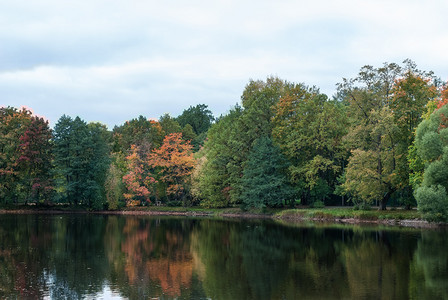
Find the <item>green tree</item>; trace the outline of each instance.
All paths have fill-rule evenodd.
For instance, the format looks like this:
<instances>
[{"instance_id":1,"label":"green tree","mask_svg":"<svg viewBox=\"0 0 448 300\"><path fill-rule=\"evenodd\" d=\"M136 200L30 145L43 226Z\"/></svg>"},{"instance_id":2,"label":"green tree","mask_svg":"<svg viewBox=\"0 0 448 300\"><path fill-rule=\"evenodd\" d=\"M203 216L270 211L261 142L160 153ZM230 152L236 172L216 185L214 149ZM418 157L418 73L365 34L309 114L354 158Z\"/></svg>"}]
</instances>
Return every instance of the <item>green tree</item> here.
<instances>
[{"instance_id":1,"label":"green tree","mask_svg":"<svg viewBox=\"0 0 448 300\"><path fill-rule=\"evenodd\" d=\"M231 179L233 175L228 167L233 159L234 152L239 149L233 148L230 139L231 133L234 129L235 123L242 114L242 108L237 106L213 125L208 132L207 139L203 151L204 160L200 174L195 175L198 181L198 188L200 195L202 206L211 207L223 207L228 206L231 202L229 191L232 187L231 183Z\"/></svg>"},{"instance_id":2,"label":"green tree","mask_svg":"<svg viewBox=\"0 0 448 300\"><path fill-rule=\"evenodd\" d=\"M399 65L392 63L379 68L374 68L370 66L364 66L357 77L349 80L345 79L338 86L338 95L347 106L347 113L349 117L350 124L346 138L349 148L352 152L347 169L345 188L349 192L360 197L365 201L371 202L377 200L381 203L381 209L385 209L388 201L397 188L396 183L396 168L398 131L394 119L393 111L389 107L393 94L392 92L395 80L401 75L402 69ZM374 181L377 191L373 192L368 189Z\"/></svg>"},{"instance_id":3,"label":"green tree","mask_svg":"<svg viewBox=\"0 0 448 300\"><path fill-rule=\"evenodd\" d=\"M64 202L67 201L71 204L72 198L68 187L71 183L72 179L71 172L73 158L72 153L73 142L71 138L72 134L72 124L73 120L70 116L62 115L56 124L53 132L54 152L54 158L56 189L59 200Z\"/></svg>"},{"instance_id":4,"label":"green tree","mask_svg":"<svg viewBox=\"0 0 448 300\"><path fill-rule=\"evenodd\" d=\"M124 202L124 198L125 188L122 179L124 175L125 163L125 158L118 153L111 155L111 162L108 170L106 175L106 179L104 185L106 199L107 205L109 210L115 210L119 208L120 202Z\"/></svg>"},{"instance_id":5,"label":"green tree","mask_svg":"<svg viewBox=\"0 0 448 300\"><path fill-rule=\"evenodd\" d=\"M192 126L190 124L186 124L188 125L185 125L181 132L182 134L183 139L190 142L191 143L195 142L197 138L197 136L193 130Z\"/></svg>"},{"instance_id":6,"label":"green tree","mask_svg":"<svg viewBox=\"0 0 448 300\"><path fill-rule=\"evenodd\" d=\"M398 131L396 151L396 172L395 183L401 198L401 203L406 205L408 208L415 203L412 194L412 187L418 179L409 175L411 173L410 166L408 162L408 155L412 155L412 147L414 140L416 127L422 120L423 114L427 103L434 100L437 97L438 93L432 73L424 72L417 69L415 64L411 61L407 59L406 64L406 70L401 78L397 79L394 84L392 91L392 96L390 104L390 108L393 112ZM412 167L417 168L415 160Z\"/></svg>"},{"instance_id":7,"label":"green tree","mask_svg":"<svg viewBox=\"0 0 448 300\"><path fill-rule=\"evenodd\" d=\"M414 193L418 204L418 208L422 213L425 218L431 221L448 221L448 197L446 191L448 187L448 117L448 105L444 105L429 116L431 117L422 121L417 128L415 145L417 149L417 152L425 164L425 168L423 176L423 181L420 187Z\"/></svg>"},{"instance_id":8,"label":"green tree","mask_svg":"<svg viewBox=\"0 0 448 300\"><path fill-rule=\"evenodd\" d=\"M177 133L181 132L182 129L177 120L169 115L170 114L166 113L159 118L159 123L163 131L163 135L165 136L173 133Z\"/></svg>"},{"instance_id":9,"label":"green tree","mask_svg":"<svg viewBox=\"0 0 448 300\"><path fill-rule=\"evenodd\" d=\"M69 138L71 142L71 148L69 153L71 165L66 171L71 179L67 183L67 192L68 202L77 205L82 203L87 200L87 193L86 187L90 187L88 175L91 171L89 167L89 155L87 150L89 146L89 133L87 123L78 117L77 117L70 123L70 133Z\"/></svg>"},{"instance_id":10,"label":"green tree","mask_svg":"<svg viewBox=\"0 0 448 300\"><path fill-rule=\"evenodd\" d=\"M417 125L421 121L426 103L438 94L436 87L438 81L433 77L432 72L425 72L417 69L415 63L410 60L405 60L403 67L393 63L384 65L378 69L368 66L363 67L356 78L348 80L344 78L343 83L339 84L339 96L347 106L347 111L350 122L349 132L346 137L349 147L353 154L349 161L345 185L349 192L360 197L366 202L379 201L381 205L381 209L385 209L387 203L392 197L396 201L409 207L413 202L409 177L408 153L414 139L414 131ZM377 192L366 192L373 186L371 180L376 181ZM366 163L366 167L354 166L355 161L359 163ZM352 180L364 180L356 183ZM365 156L375 156L376 163L372 157Z\"/></svg>"},{"instance_id":11,"label":"green tree","mask_svg":"<svg viewBox=\"0 0 448 300\"><path fill-rule=\"evenodd\" d=\"M248 157L247 163L243 173L242 182L243 191L242 194L242 201L244 206L257 208L272 207L285 205L289 203L294 193L292 188L286 175L287 165L286 157L284 158L279 148L275 146L270 138L266 137L261 137L256 140L252 149Z\"/></svg>"},{"instance_id":12,"label":"green tree","mask_svg":"<svg viewBox=\"0 0 448 300\"><path fill-rule=\"evenodd\" d=\"M248 156L256 140L263 136L272 137L272 130L273 128L272 119L275 113L273 108L292 85L292 84L275 77L270 77L263 81L250 81L246 87L241 97L243 108L241 116L235 120L230 129L229 134L228 141L230 148L229 154L231 157L226 167L229 173L229 180L230 188L229 193L231 203L241 203L243 200L242 194L243 190L241 180L247 162Z\"/></svg>"},{"instance_id":13,"label":"green tree","mask_svg":"<svg viewBox=\"0 0 448 300\"><path fill-rule=\"evenodd\" d=\"M224 206L232 204L241 204L243 200L243 189L241 179L247 163L248 156L256 140L263 136L271 137L273 128L272 119L275 113L273 108L282 96L286 94L291 84L278 78L270 77L265 81L250 81L246 87L241 97L243 107L237 106L230 111L228 115L221 117L210 129L207 136L207 141L204 146L206 161L202 169L204 174L198 176L203 196L202 205L211 206Z\"/></svg>"},{"instance_id":14,"label":"green tree","mask_svg":"<svg viewBox=\"0 0 448 300\"><path fill-rule=\"evenodd\" d=\"M394 180L395 178L396 164L395 139L397 129L393 121L393 113L385 106L380 112L373 110L368 113L375 122L366 124L352 129L347 138L353 139L366 138L361 134L368 134L371 139L366 148L359 148L352 150L352 156L350 157L346 172L346 181L343 187L356 197L358 197L371 204L378 200L381 202L381 209L385 209L387 202L395 190Z\"/></svg>"},{"instance_id":15,"label":"green tree","mask_svg":"<svg viewBox=\"0 0 448 300\"><path fill-rule=\"evenodd\" d=\"M109 155L110 151L109 142L111 138L106 126L100 123L88 123L89 139L89 144L86 150L88 154L88 172L87 174L88 178L85 198L87 206L97 210L103 208L106 201L106 196L105 183L111 160Z\"/></svg>"},{"instance_id":16,"label":"green tree","mask_svg":"<svg viewBox=\"0 0 448 300\"><path fill-rule=\"evenodd\" d=\"M89 125L78 117L74 119L64 115L59 120L55 127L54 133L55 171L58 184L58 190L62 201L65 201L72 205L84 205L93 209L101 209L105 201L105 195L104 184L109 166L109 148L108 143L109 139L107 130L105 126L98 123L91 123Z\"/></svg>"},{"instance_id":17,"label":"green tree","mask_svg":"<svg viewBox=\"0 0 448 300\"><path fill-rule=\"evenodd\" d=\"M346 134L347 120L344 108L341 104L334 101L328 101L327 96L320 93L317 88L309 88L301 84L297 84L284 95L274 107L275 113L273 120L273 137L291 163L289 170L291 180L299 191L302 203L307 203L311 204L315 201L322 201L332 193L337 183L337 177L341 175L343 165L347 155L342 138Z\"/></svg>"},{"instance_id":18,"label":"green tree","mask_svg":"<svg viewBox=\"0 0 448 300\"><path fill-rule=\"evenodd\" d=\"M120 126L115 126L113 130L113 152L120 152L126 154L130 151L132 145L137 146L142 152L148 153L153 149L160 146L164 136L164 133L160 123L156 121L150 120L140 115L139 117L126 122Z\"/></svg>"},{"instance_id":19,"label":"green tree","mask_svg":"<svg viewBox=\"0 0 448 300\"><path fill-rule=\"evenodd\" d=\"M197 135L207 132L210 127L215 120L213 115L211 111L209 110L207 105L203 104L199 104L195 106L190 106L189 108L184 110L181 115L176 118L177 122L179 123L181 127L185 127L188 123L191 125L194 132Z\"/></svg>"}]
</instances>

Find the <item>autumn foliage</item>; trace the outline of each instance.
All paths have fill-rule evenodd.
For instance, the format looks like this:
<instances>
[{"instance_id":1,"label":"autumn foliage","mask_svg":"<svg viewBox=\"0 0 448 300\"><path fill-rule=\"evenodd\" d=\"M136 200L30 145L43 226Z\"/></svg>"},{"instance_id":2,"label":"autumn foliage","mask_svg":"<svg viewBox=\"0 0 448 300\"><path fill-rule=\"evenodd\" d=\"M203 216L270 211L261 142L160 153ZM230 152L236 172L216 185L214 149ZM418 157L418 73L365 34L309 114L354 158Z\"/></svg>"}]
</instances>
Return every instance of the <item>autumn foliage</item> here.
<instances>
[{"instance_id":1,"label":"autumn foliage","mask_svg":"<svg viewBox=\"0 0 448 300\"><path fill-rule=\"evenodd\" d=\"M139 148L133 144L131 147L131 152L126 158L128 170L129 170L127 174L123 177L123 181L127 189L127 193L124 193L124 197L126 201L127 206L133 206L141 204L142 201L150 202L149 198L150 194L151 184L155 183L155 180L150 174L144 160L140 157L139 152Z\"/></svg>"},{"instance_id":2,"label":"autumn foliage","mask_svg":"<svg viewBox=\"0 0 448 300\"><path fill-rule=\"evenodd\" d=\"M158 172L159 176L159 180L164 182L167 186L166 191L167 196L170 196L178 199L183 198L185 191L185 185L192 172L194 165L194 160L192 152L192 147L189 141L183 141L181 133L173 133L166 136L161 147L154 150L148 157L148 164Z\"/></svg>"},{"instance_id":3,"label":"autumn foliage","mask_svg":"<svg viewBox=\"0 0 448 300\"><path fill-rule=\"evenodd\" d=\"M127 190L124 195L128 207L138 205L145 201L150 202L150 196L158 198L160 194L166 194L166 196L175 199L182 200L185 195L185 187L193 169L194 164L194 160L192 152L192 147L189 141L182 140L182 133L173 133L166 136L163 141L161 147L154 149L149 153L139 151L139 146L131 145L131 153L126 157L128 173L122 177ZM157 183L162 182L166 191L158 191L161 187Z\"/></svg>"}]
</instances>

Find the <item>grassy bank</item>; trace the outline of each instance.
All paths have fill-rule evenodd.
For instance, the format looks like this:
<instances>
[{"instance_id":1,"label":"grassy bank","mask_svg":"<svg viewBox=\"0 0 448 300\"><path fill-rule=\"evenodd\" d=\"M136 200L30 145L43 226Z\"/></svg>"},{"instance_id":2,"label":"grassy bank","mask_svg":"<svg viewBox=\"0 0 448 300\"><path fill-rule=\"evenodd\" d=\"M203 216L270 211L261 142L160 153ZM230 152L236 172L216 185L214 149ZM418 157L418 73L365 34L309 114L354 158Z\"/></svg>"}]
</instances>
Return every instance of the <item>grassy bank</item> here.
<instances>
[{"instance_id":1,"label":"grassy bank","mask_svg":"<svg viewBox=\"0 0 448 300\"><path fill-rule=\"evenodd\" d=\"M353 210L352 208L336 207L326 207L328 208L314 209L289 209L280 211L274 215L276 218L287 219L319 219L332 220L349 219L365 221L392 220L420 220L421 218L419 211L414 210L390 209L385 211L375 210Z\"/></svg>"},{"instance_id":2,"label":"grassy bank","mask_svg":"<svg viewBox=\"0 0 448 300\"><path fill-rule=\"evenodd\" d=\"M158 206L125 208L117 211L87 211L81 207L58 206L54 206L50 208L26 206L17 207L0 210L0 213L41 213L45 214L58 213L84 213L107 214L140 215L162 215L195 216L220 217L226 218L230 217L243 218L269 218L286 222L308 221L322 221L348 223L374 223L394 225L417 226L430 226L427 222L422 220L419 212L415 210L389 209L385 211L380 211L375 209L369 210L354 210L350 207L328 207L316 209L311 208L291 209L276 209L254 210L242 211L239 207L229 208L211 208L189 207L176 207Z\"/></svg>"}]
</instances>

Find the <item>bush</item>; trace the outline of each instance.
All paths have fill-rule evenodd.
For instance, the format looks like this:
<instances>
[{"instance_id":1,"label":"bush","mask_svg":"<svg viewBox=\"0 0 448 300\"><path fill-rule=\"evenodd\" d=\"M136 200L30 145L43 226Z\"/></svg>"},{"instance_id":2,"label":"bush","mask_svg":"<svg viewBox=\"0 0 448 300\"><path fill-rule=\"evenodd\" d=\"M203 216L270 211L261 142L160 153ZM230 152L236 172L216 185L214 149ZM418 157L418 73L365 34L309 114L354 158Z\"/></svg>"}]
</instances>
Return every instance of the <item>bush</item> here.
<instances>
[{"instance_id":1,"label":"bush","mask_svg":"<svg viewBox=\"0 0 448 300\"><path fill-rule=\"evenodd\" d=\"M417 201L418 205L418 209L421 213L423 218L431 222L448 222L448 199L445 187L438 185L436 186L423 186L417 189L415 193L415 197Z\"/></svg>"},{"instance_id":2,"label":"bush","mask_svg":"<svg viewBox=\"0 0 448 300\"><path fill-rule=\"evenodd\" d=\"M357 203L353 206L353 210L362 210L366 211L371 210L371 208L370 204L369 204L365 202L360 202L362 203Z\"/></svg>"}]
</instances>

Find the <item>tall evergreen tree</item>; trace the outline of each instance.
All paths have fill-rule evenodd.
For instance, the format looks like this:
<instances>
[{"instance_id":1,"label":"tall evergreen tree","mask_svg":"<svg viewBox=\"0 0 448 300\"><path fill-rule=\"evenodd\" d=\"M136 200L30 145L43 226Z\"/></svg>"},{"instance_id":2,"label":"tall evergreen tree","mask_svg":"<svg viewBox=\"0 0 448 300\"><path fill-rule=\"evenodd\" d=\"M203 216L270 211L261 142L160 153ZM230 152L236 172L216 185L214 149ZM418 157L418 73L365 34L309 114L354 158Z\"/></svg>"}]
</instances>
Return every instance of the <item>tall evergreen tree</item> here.
<instances>
[{"instance_id":1,"label":"tall evergreen tree","mask_svg":"<svg viewBox=\"0 0 448 300\"><path fill-rule=\"evenodd\" d=\"M59 119L55 126L53 133L54 149L54 168L56 184L56 190L58 195L59 201L66 202L73 205L72 201L71 190L67 189L70 184L71 186L72 178L71 173L73 156L72 153L73 142L71 136L73 135L72 130L72 124L73 120L70 116L62 115Z\"/></svg>"},{"instance_id":2,"label":"tall evergreen tree","mask_svg":"<svg viewBox=\"0 0 448 300\"><path fill-rule=\"evenodd\" d=\"M64 115L59 120L55 127L54 133L55 155L55 167L56 177L58 184L58 190L62 198L61 200L76 205L85 205L90 208L97 209L101 209L105 200L105 195L104 184L109 164L109 153L107 131L105 126L97 123L89 124L77 117L74 119Z\"/></svg>"},{"instance_id":3,"label":"tall evergreen tree","mask_svg":"<svg viewBox=\"0 0 448 300\"><path fill-rule=\"evenodd\" d=\"M102 209L106 201L106 196L105 183L111 160L109 155L110 151L109 146L110 134L107 130L106 126L100 123L89 123L88 125L90 144L88 147L89 156L88 173L88 186L86 198L88 206L94 209Z\"/></svg>"},{"instance_id":4,"label":"tall evergreen tree","mask_svg":"<svg viewBox=\"0 0 448 300\"><path fill-rule=\"evenodd\" d=\"M254 146L249 154L248 159L241 182L243 190L242 192L243 206L248 207L260 208L280 206L291 203L291 200L294 193L286 174L287 166L287 162L285 158L282 154L279 148L275 146L270 138L266 137L261 137L255 141Z\"/></svg>"}]
</instances>

